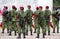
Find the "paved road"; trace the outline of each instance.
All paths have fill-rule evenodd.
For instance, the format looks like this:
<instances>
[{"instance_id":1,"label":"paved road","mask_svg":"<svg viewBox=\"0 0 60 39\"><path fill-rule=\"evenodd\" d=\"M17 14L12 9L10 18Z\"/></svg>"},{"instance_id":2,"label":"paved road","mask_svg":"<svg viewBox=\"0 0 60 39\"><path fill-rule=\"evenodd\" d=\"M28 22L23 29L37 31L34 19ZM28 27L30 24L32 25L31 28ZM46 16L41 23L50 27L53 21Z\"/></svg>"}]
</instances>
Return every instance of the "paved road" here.
<instances>
[{"instance_id":1,"label":"paved road","mask_svg":"<svg viewBox=\"0 0 60 39\"><path fill-rule=\"evenodd\" d=\"M45 38L42 38L42 32L41 30L40 38L39 39L60 39L60 32L58 33L52 33L52 28L51 31L51 35L50 36L46 35ZM0 39L18 39L17 36L19 35L15 36L14 37L14 32L12 32L12 36L8 36L8 34L6 32L7 32L5 28L5 32L3 35L1 32L1 28L0 30ZM29 32L29 34L28 37L27 35L25 39L37 39L39 38L36 38L36 33L33 33L32 37ZM21 39L24 39L22 34Z\"/></svg>"}]
</instances>

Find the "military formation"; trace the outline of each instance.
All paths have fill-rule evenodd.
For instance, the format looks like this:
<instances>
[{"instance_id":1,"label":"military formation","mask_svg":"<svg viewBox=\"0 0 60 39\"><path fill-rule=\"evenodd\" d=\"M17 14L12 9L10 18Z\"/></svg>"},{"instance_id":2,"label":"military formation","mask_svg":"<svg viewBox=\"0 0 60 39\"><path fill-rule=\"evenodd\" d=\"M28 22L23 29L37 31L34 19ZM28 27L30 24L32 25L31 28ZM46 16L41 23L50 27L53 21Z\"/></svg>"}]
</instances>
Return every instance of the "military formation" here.
<instances>
[{"instance_id":1,"label":"military formation","mask_svg":"<svg viewBox=\"0 0 60 39\"><path fill-rule=\"evenodd\" d=\"M18 32L18 38L21 38L21 34L23 34L23 38L26 38L26 35L28 35L28 31L30 30L30 35L32 36L33 35L32 22L32 15L34 18L34 25L35 23L34 29L34 33L38 34L36 35L36 39L37 38L41 37L38 35L40 35L40 29L41 27L42 31L43 36L42 36L44 39L46 35L46 31L48 31L48 35L50 35L50 19L51 11L49 10L49 6L46 6L44 11L43 12L43 7L41 6L36 7L36 10L35 11L31 10L31 5L29 5L28 4L27 9L28 10L24 11L24 7L22 6L19 7L19 10L17 10L16 6L13 5L12 8L13 9L8 11L8 7L6 6L4 6L3 12L3 16L2 29L2 33L4 33L5 28L7 28L7 32L10 37L12 35L12 31L14 31L14 35L16 36ZM53 15L52 13L53 17L53 26L54 24L53 29L53 33L55 33L55 27L57 27L57 33L59 33L59 29L58 22L59 24L58 20L59 21L58 15L59 15L57 11L54 11Z\"/></svg>"}]
</instances>

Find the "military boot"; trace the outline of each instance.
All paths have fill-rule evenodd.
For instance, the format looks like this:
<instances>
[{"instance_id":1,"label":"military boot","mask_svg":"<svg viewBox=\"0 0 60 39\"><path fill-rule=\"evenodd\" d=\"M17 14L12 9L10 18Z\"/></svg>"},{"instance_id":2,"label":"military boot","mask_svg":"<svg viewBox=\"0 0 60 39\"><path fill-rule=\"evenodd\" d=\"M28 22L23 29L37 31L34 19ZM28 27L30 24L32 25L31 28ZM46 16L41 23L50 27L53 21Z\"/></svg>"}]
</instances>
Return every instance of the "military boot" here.
<instances>
[{"instance_id":1,"label":"military boot","mask_svg":"<svg viewBox=\"0 0 60 39\"><path fill-rule=\"evenodd\" d=\"M11 36L11 32L10 31L9 36Z\"/></svg>"},{"instance_id":2,"label":"military boot","mask_svg":"<svg viewBox=\"0 0 60 39\"><path fill-rule=\"evenodd\" d=\"M15 30L15 37L17 35Z\"/></svg>"},{"instance_id":3,"label":"military boot","mask_svg":"<svg viewBox=\"0 0 60 39\"><path fill-rule=\"evenodd\" d=\"M26 38L25 35L25 33L23 33L23 37Z\"/></svg>"},{"instance_id":4,"label":"military boot","mask_svg":"<svg viewBox=\"0 0 60 39\"><path fill-rule=\"evenodd\" d=\"M38 33L36 38L39 38L39 34Z\"/></svg>"},{"instance_id":5,"label":"military boot","mask_svg":"<svg viewBox=\"0 0 60 39\"><path fill-rule=\"evenodd\" d=\"M36 28L34 32L35 34L36 32Z\"/></svg>"},{"instance_id":6,"label":"military boot","mask_svg":"<svg viewBox=\"0 0 60 39\"><path fill-rule=\"evenodd\" d=\"M4 29L2 29L2 33L4 33Z\"/></svg>"},{"instance_id":7,"label":"military boot","mask_svg":"<svg viewBox=\"0 0 60 39\"><path fill-rule=\"evenodd\" d=\"M43 34L46 35L46 32Z\"/></svg>"},{"instance_id":8,"label":"military boot","mask_svg":"<svg viewBox=\"0 0 60 39\"><path fill-rule=\"evenodd\" d=\"M59 27L57 27L57 33L59 33Z\"/></svg>"},{"instance_id":9,"label":"military boot","mask_svg":"<svg viewBox=\"0 0 60 39\"><path fill-rule=\"evenodd\" d=\"M31 34L29 35L34 35L32 33L32 29L31 31Z\"/></svg>"},{"instance_id":10,"label":"military boot","mask_svg":"<svg viewBox=\"0 0 60 39\"><path fill-rule=\"evenodd\" d=\"M28 29L26 32L26 35L28 35Z\"/></svg>"},{"instance_id":11,"label":"military boot","mask_svg":"<svg viewBox=\"0 0 60 39\"><path fill-rule=\"evenodd\" d=\"M43 38L45 38L45 33L43 33Z\"/></svg>"},{"instance_id":12,"label":"military boot","mask_svg":"<svg viewBox=\"0 0 60 39\"><path fill-rule=\"evenodd\" d=\"M19 33L17 38L21 38L21 34Z\"/></svg>"},{"instance_id":13,"label":"military boot","mask_svg":"<svg viewBox=\"0 0 60 39\"><path fill-rule=\"evenodd\" d=\"M53 28L53 33L55 33L55 28Z\"/></svg>"},{"instance_id":14,"label":"military boot","mask_svg":"<svg viewBox=\"0 0 60 39\"><path fill-rule=\"evenodd\" d=\"M9 33L9 29L7 29L7 33Z\"/></svg>"},{"instance_id":15,"label":"military boot","mask_svg":"<svg viewBox=\"0 0 60 39\"><path fill-rule=\"evenodd\" d=\"M48 35L50 35L50 31L48 31Z\"/></svg>"}]
</instances>

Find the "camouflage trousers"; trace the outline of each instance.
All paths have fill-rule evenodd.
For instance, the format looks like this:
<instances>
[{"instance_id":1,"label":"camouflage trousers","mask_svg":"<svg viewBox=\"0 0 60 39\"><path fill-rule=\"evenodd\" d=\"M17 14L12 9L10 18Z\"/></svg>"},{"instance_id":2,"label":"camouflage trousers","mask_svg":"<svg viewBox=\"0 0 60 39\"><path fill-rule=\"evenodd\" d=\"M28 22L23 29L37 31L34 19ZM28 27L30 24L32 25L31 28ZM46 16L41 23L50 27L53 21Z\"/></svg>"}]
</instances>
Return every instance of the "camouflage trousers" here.
<instances>
[{"instance_id":1,"label":"camouflage trousers","mask_svg":"<svg viewBox=\"0 0 60 39\"><path fill-rule=\"evenodd\" d=\"M28 30L30 29L31 36L32 34L32 22L29 23L31 24L26 23L26 34L28 34Z\"/></svg>"},{"instance_id":2,"label":"camouflage trousers","mask_svg":"<svg viewBox=\"0 0 60 39\"><path fill-rule=\"evenodd\" d=\"M39 23L37 29L36 27L37 31L37 34L40 34L40 27L42 29L42 33L45 33L46 32L46 28L44 24L44 26L40 24Z\"/></svg>"},{"instance_id":3,"label":"camouflage trousers","mask_svg":"<svg viewBox=\"0 0 60 39\"><path fill-rule=\"evenodd\" d=\"M7 29L7 33L9 33L9 22L7 21L3 21L2 24L2 31L3 33L6 27Z\"/></svg>"},{"instance_id":4,"label":"camouflage trousers","mask_svg":"<svg viewBox=\"0 0 60 39\"><path fill-rule=\"evenodd\" d=\"M12 31L14 31L16 36L17 27L16 29L16 22L14 21L12 21L10 27L9 26L10 31L10 35Z\"/></svg>"},{"instance_id":5,"label":"camouflage trousers","mask_svg":"<svg viewBox=\"0 0 60 39\"><path fill-rule=\"evenodd\" d=\"M21 33L25 34L25 27L18 26L18 34L22 35L21 34Z\"/></svg>"},{"instance_id":6,"label":"camouflage trousers","mask_svg":"<svg viewBox=\"0 0 60 39\"><path fill-rule=\"evenodd\" d=\"M34 22L35 26L34 27L35 31L34 31L36 34L36 30L38 25L38 20L36 19L34 19Z\"/></svg>"},{"instance_id":7,"label":"camouflage trousers","mask_svg":"<svg viewBox=\"0 0 60 39\"><path fill-rule=\"evenodd\" d=\"M50 21L46 21L46 25L45 30L46 28L45 33L46 35L46 31L48 31L48 35L50 35Z\"/></svg>"},{"instance_id":8,"label":"camouflage trousers","mask_svg":"<svg viewBox=\"0 0 60 39\"><path fill-rule=\"evenodd\" d=\"M21 24L20 20L18 23L17 21L18 27L18 37L21 37L21 33L23 33L24 38L25 36L25 23Z\"/></svg>"},{"instance_id":9,"label":"camouflage trousers","mask_svg":"<svg viewBox=\"0 0 60 39\"><path fill-rule=\"evenodd\" d=\"M57 22L53 22L53 33L55 33L55 29L57 26L57 33L59 33L59 24L58 26L59 22L58 20Z\"/></svg>"},{"instance_id":10,"label":"camouflage trousers","mask_svg":"<svg viewBox=\"0 0 60 39\"><path fill-rule=\"evenodd\" d=\"M36 29L37 29L37 34L40 34L40 25L39 23Z\"/></svg>"},{"instance_id":11,"label":"camouflage trousers","mask_svg":"<svg viewBox=\"0 0 60 39\"><path fill-rule=\"evenodd\" d=\"M6 27L7 22L5 21L3 21L2 24L2 29L5 29Z\"/></svg>"}]
</instances>

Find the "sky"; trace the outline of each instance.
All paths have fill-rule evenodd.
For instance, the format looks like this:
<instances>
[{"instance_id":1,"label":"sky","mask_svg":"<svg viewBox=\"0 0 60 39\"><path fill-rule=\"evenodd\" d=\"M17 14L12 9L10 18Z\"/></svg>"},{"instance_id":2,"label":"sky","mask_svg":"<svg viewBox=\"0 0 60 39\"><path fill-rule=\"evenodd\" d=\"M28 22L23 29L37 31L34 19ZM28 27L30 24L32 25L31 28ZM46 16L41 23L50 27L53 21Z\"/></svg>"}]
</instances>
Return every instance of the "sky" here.
<instances>
[{"instance_id":1,"label":"sky","mask_svg":"<svg viewBox=\"0 0 60 39\"><path fill-rule=\"evenodd\" d=\"M34 11L36 10L34 9L38 6L43 6L43 10L45 10L45 7L46 5L50 7L49 9L52 11L53 9L53 0L0 0L0 9L3 9L3 6L8 6L8 10L11 10L11 6L14 5L16 6L19 11L19 7L22 6L24 6L25 10L27 9L27 5L31 5L32 8L30 8ZM2 21L2 15L0 15L0 25Z\"/></svg>"},{"instance_id":2,"label":"sky","mask_svg":"<svg viewBox=\"0 0 60 39\"><path fill-rule=\"evenodd\" d=\"M45 10L45 6L48 5L49 6L51 11L52 11L53 4L53 0L0 0L0 9L4 7L2 6L8 6L10 11L12 5L14 5L19 9L20 6L24 6L25 10L27 9L27 5L31 5L33 7L31 8L34 12L35 11L35 7L38 6L43 6L43 10Z\"/></svg>"}]
</instances>

